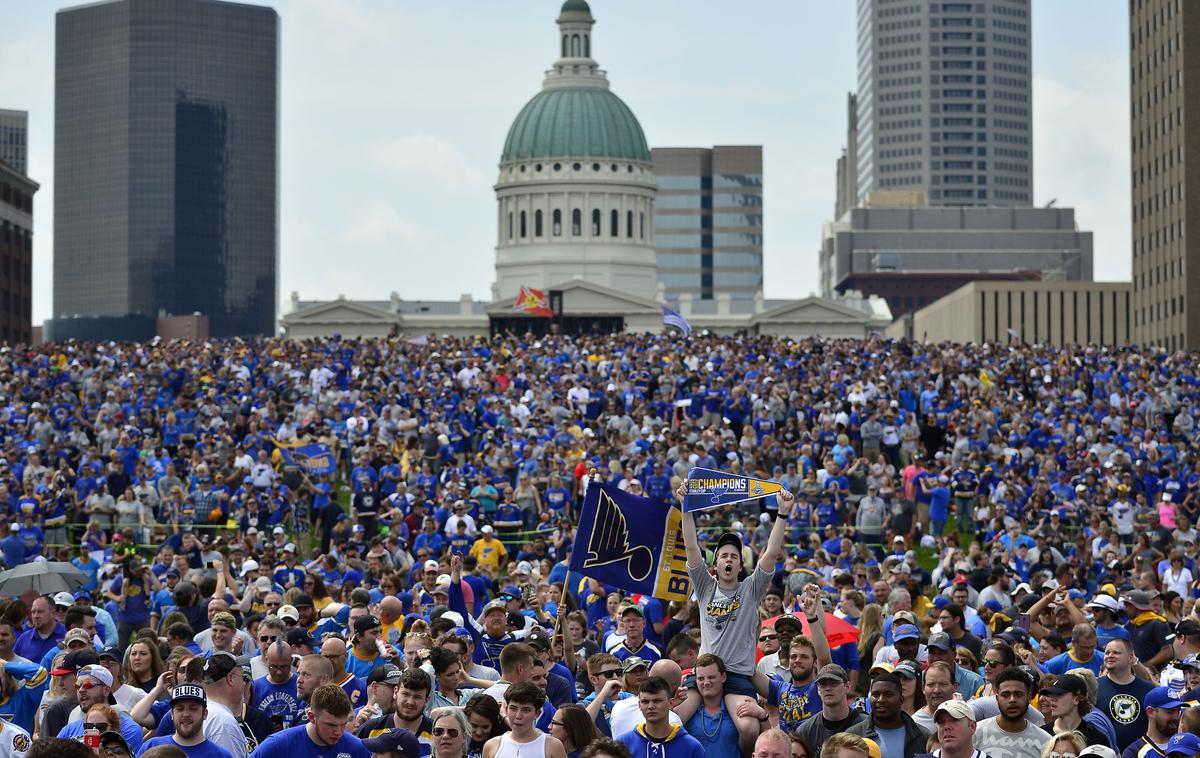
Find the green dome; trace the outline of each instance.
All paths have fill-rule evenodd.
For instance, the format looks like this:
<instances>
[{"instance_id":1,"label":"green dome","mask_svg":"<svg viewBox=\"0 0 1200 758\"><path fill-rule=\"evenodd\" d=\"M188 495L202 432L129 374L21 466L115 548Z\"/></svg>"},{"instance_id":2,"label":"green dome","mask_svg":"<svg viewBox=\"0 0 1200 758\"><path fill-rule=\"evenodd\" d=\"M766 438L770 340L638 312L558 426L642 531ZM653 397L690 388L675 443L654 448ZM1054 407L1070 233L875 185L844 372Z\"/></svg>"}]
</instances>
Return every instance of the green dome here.
<instances>
[{"instance_id":1,"label":"green dome","mask_svg":"<svg viewBox=\"0 0 1200 758\"><path fill-rule=\"evenodd\" d=\"M566 0L561 8L561 12L581 12L590 13L590 7L586 1L587 0Z\"/></svg>"},{"instance_id":2,"label":"green dome","mask_svg":"<svg viewBox=\"0 0 1200 758\"><path fill-rule=\"evenodd\" d=\"M595 88L555 88L543 91L530 100L518 114L508 133L501 161L561 157L578 157L634 160L650 162L651 156L642 128L631 110L621 99L607 89Z\"/></svg>"}]
</instances>

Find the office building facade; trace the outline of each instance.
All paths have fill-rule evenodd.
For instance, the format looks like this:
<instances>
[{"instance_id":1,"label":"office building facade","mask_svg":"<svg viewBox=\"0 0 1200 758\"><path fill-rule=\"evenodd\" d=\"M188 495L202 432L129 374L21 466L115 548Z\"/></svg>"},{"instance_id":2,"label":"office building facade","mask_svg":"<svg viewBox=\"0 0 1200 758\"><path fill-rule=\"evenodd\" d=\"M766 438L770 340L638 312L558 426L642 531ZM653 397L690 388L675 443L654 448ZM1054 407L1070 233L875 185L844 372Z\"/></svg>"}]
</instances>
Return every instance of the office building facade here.
<instances>
[{"instance_id":1,"label":"office building facade","mask_svg":"<svg viewBox=\"0 0 1200 758\"><path fill-rule=\"evenodd\" d=\"M278 199L279 17L272 8L207 0L116 0L61 10L56 20L55 161L55 240L53 320L47 324L47 338L143 339L153 335L157 316L207 315L212 336L272 334L275 327L278 268Z\"/></svg>"},{"instance_id":2,"label":"office building facade","mask_svg":"<svg viewBox=\"0 0 1200 758\"><path fill-rule=\"evenodd\" d=\"M897 317L930 304L972 280L1028 280L1091 281L1093 276L1093 235L1076 227L1073 208L935 208L902 206L853 208L838 222L825 225L820 256L821 293L825 298L852 291L884 297L893 315Z\"/></svg>"},{"instance_id":3,"label":"office building facade","mask_svg":"<svg viewBox=\"0 0 1200 758\"><path fill-rule=\"evenodd\" d=\"M28 175L28 115L27 111L0 109L0 160L8 164L21 174Z\"/></svg>"},{"instance_id":4,"label":"office building facade","mask_svg":"<svg viewBox=\"0 0 1200 758\"><path fill-rule=\"evenodd\" d=\"M38 184L4 161L0 163L0 342L32 344L31 316L33 231L33 198L38 189Z\"/></svg>"},{"instance_id":5,"label":"office building facade","mask_svg":"<svg viewBox=\"0 0 1200 758\"><path fill-rule=\"evenodd\" d=\"M1031 36L1030 0L991 0L987 2L898 2L894 0L857 0L858 81L855 161L857 200L880 190L914 190L926 193L930 205L977 206L1029 206L1032 202Z\"/></svg>"},{"instance_id":6,"label":"office building facade","mask_svg":"<svg viewBox=\"0 0 1200 758\"><path fill-rule=\"evenodd\" d=\"M1195 230L1200 229L1200 132L1194 126L1200 119L1200 31L1200 6L1179 0L1130 0L1130 6L1132 265L1135 337L1139 344L1194 351L1200 348L1200 237ZM1197 179L1189 192L1189 179Z\"/></svg>"},{"instance_id":7,"label":"office building facade","mask_svg":"<svg viewBox=\"0 0 1200 758\"><path fill-rule=\"evenodd\" d=\"M717 146L710 148L655 148L651 149L658 190L654 219L659 281L668 300L675 302L682 293L689 293L697 300L711 300L726 292L734 299L753 299L763 288L763 175L761 146Z\"/></svg>"}]
</instances>

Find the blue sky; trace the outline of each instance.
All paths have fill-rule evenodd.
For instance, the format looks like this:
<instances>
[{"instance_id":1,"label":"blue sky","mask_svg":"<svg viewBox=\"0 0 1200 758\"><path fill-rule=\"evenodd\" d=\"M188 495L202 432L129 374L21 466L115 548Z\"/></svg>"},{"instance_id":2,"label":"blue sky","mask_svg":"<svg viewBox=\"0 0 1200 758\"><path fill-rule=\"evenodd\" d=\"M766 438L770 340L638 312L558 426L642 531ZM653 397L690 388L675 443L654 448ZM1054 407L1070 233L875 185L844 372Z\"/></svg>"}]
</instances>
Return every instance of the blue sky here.
<instances>
[{"instance_id":1,"label":"blue sky","mask_svg":"<svg viewBox=\"0 0 1200 758\"><path fill-rule=\"evenodd\" d=\"M508 126L523 104L539 90L543 73L556 57L555 0L413 2L409 0L281 0L272 3L282 18L281 187L281 314L293 290L306 299L349 297L384 299L394 290L407 299L456 299L461 292L489 298L493 272L496 165ZM817 250L822 222L833 214L835 161L845 141L845 96L855 82L854 0L761 0L733 5L705 0L591 0L597 22L592 50L617 92L638 115L651 146L764 145L766 297L800 297L818 289ZM1078 224L1094 232L1096 279L1128 279L1130 238L1127 3L1123 0L1033 0L1035 203L1076 207ZM52 251L54 10L74 3L0 0L5 29L0 48L0 107L31 111L30 174L43 185L35 204L34 321L51 316Z\"/></svg>"}]
</instances>

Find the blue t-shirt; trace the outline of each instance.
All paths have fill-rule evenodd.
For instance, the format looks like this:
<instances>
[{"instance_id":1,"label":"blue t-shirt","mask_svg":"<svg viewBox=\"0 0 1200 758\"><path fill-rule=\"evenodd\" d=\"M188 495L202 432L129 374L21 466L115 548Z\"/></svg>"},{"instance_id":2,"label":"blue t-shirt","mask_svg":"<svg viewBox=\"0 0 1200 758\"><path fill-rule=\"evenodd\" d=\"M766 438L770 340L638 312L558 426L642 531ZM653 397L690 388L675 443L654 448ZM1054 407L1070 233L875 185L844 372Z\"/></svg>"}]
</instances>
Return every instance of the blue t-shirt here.
<instances>
[{"instance_id":1,"label":"blue t-shirt","mask_svg":"<svg viewBox=\"0 0 1200 758\"><path fill-rule=\"evenodd\" d=\"M800 686L787 683L779 679L772 678L769 683L768 703L779 710L779 727L786 732L795 731L803 721L820 712L823 708L815 680L807 685Z\"/></svg>"},{"instance_id":2,"label":"blue t-shirt","mask_svg":"<svg viewBox=\"0 0 1200 758\"><path fill-rule=\"evenodd\" d=\"M879 738L878 742L881 752L884 756L899 756L904 755L905 737L905 730L903 727L892 729L884 729L877 726L875 728Z\"/></svg>"},{"instance_id":3,"label":"blue t-shirt","mask_svg":"<svg viewBox=\"0 0 1200 758\"><path fill-rule=\"evenodd\" d=\"M333 758L372 758L372 753L364 747L361 740L348 732L335 744L327 746L318 745L308 736L307 725L301 725L278 732L262 742L254 752L255 758Z\"/></svg>"},{"instance_id":4,"label":"blue t-shirt","mask_svg":"<svg viewBox=\"0 0 1200 758\"><path fill-rule=\"evenodd\" d=\"M707 758L742 758L738 745L738 736L737 729L723 701L717 716L710 716L702 706L685 726L687 732L701 744Z\"/></svg>"},{"instance_id":5,"label":"blue t-shirt","mask_svg":"<svg viewBox=\"0 0 1200 758\"><path fill-rule=\"evenodd\" d=\"M171 745L183 750L191 758L234 758L230 752L207 739L197 745L188 746L176 743L173 736L161 736L152 738L144 742L137 754L139 756L150 748L161 745Z\"/></svg>"},{"instance_id":6,"label":"blue t-shirt","mask_svg":"<svg viewBox=\"0 0 1200 758\"><path fill-rule=\"evenodd\" d=\"M266 676L253 680L251 704L270 718L279 717L284 728L296 725L303 710L297 692L297 677L294 673L282 686L274 683Z\"/></svg>"}]
</instances>

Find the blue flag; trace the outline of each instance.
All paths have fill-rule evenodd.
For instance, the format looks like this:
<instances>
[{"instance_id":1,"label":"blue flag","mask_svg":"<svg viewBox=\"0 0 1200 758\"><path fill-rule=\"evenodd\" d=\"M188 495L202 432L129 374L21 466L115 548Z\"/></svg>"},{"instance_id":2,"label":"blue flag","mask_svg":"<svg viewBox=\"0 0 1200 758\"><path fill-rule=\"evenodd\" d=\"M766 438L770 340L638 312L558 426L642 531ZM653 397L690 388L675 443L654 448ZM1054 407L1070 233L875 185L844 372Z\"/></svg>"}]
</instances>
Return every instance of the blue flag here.
<instances>
[{"instance_id":1,"label":"blue flag","mask_svg":"<svg viewBox=\"0 0 1200 758\"><path fill-rule=\"evenodd\" d=\"M663 306L663 320L664 326L672 326L678 329L683 333L684 337L691 337L692 329L686 319L679 313L669 307Z\"/></svg>"},{"instance_id":2,"label":"blue flag","mask_svg":"<svg viewBox=\"0 0 1200 758\"><path fill-rule=\"evenodd\" d=\"M684 601L690 597L691 589L686 567L686 550L683 542L680 511L666 504L624 492L616 486L591 482L588 487L579 518L579 523L568 570L630 592L648 595L664 600Z\"/></svg>"},{"instance_id":3,"label":"blue flag","mask_svg":"<svg viewBox=\"0 0 1200 758\"><path fill-rule=\"evenodd\" d=\"M299 446L292 446L282 443L277 443L278 447L286 465L293 465L302 469L310 475L324 475L333 474L336 470L336 462L334 454L328 445L317 443Z\"/></svg>"},{"instance_id":4,"label":"blue flag","mask_svg":"<svg viewBox=\"0 0 1200 758\"><path fill-rule=\"evenodd\" d=\"M773 500L769 504L774 506L774 496L783 490L782 485L770 481L703 468L693 468L688 471L687 487L683 504L683 511L689 512L719 507L764 497L769 497Z\"/></svg>"}]
</instances>

